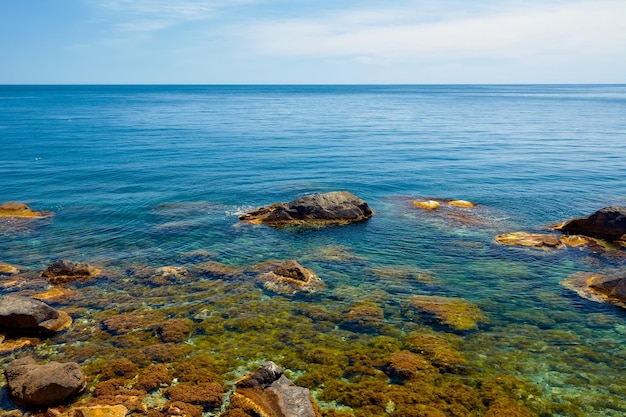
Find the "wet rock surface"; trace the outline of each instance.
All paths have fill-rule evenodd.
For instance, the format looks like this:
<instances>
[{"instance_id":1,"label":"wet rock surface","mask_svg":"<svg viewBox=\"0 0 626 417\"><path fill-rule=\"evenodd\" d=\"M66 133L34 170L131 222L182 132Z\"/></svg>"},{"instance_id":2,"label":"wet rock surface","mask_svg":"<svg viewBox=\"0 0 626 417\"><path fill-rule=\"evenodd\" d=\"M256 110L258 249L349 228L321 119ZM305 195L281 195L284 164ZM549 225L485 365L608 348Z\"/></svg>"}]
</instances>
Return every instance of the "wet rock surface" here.
<instances>
[{"instance_id":1,"label":"wet rock surface","mask_svg":"<svg viewBox=\"0 0 626 417\"><path fill-rule=\"evenodd\" d=\"M301 197L288 203L278 203L256 209L239 216L240 221L258 224L267 224L273 226L292 224L311 224L315 225L334 224L343 224L362 221L371 217L374 213L365 201L346 191L338 191Z\"/></svg>"},{"instance_id":2,"label":"wet rock surface","mask_svg":"<svg viewBox=\"0 0 626 417\"><path fill-rule=\"evenodd\" d=\"M505 245L520 246L546 248L554 248L563 246L563 244L556 234L534 233L519 231L521 232L512 232L499 235L494 239L497 243Z\"/></svg>"},{"instance_id":3,"label":"wet rock surface","mask_svg":"<svg viewBox=\"0 0 626 417\"><path fill-rule=\"evenodd\" d=\"M0 217L8 217L31 218L43 218L51 216L53 214L51 212L41 211L37 211L33 210L28 206L26 204L14 202L8 202L0 205Z\"/></svg>"},{"instance_id":4,"label":"wet rock surface","mask_svg":"<svg viewBox=\"0 0 626 417\"><path fill-rule=\"evenodd\" d=\"M61 403L78 394L86 387L85 377L78 363L66 363L52 362L42 365L37 364L34 358L28 356L12 362L5 370L5 374L10 394L15 403L28 407L43 407Z\"/></svg>"},{"instance_id":5,"label":"wet rock surface","mask_svg":"<svg viewBox=\"0 0 626 417\"><path fill-rule=\"evenodd\" d=\"M69 315L61 311L54 309L43 302L26 297L14 295L5 295L0 297L0 329L12 333L30 334L34 335L42 333L54 333L69 327L72 321Z\"/></svg>"},{"instance_id":6,"label":"wet rock surface","mask_svg":"<svg viewBox=\"0 0 626 417\"><path fill-rule=\"evenodd\" d=\"M556 228L566 234L578 234L600 238L609 240L626 241L626 207L622 206L610 206L601 209L588 216L573 219L565 222Z\"/></svg>"},{"instance_id":7,"label":"wet rock surface","mask_svg":"<svg viewBox=\"0 0 626 417\"><path fill-rule=\"evenodd\" d=\"M78 263L68 260L62 259L54 262L42 273L42 277L46 278L51 282L63 282L75 279L88 278L98 275L101 271L98 269L86 263Z\"/></svg>"}]
</instances>

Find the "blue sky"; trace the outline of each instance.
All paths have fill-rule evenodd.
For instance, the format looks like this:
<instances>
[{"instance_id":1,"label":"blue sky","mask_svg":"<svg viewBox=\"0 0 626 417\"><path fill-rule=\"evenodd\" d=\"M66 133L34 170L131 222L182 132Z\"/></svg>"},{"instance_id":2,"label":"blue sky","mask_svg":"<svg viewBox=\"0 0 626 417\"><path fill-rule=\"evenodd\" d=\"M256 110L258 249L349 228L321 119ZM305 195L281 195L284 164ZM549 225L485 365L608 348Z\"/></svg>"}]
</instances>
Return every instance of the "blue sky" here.
<instances>
[{"instance_id":1,"label":"blue sky","mask_svg":"<svg viewBox=\"0 0 626 417\"><path fill-rule=\"evenodd\" d=\"M196 83L205 84L240 83L612 83L626 83L626 0L315 0L0 0L0 84Z\"/></svg>"}]
</instances>

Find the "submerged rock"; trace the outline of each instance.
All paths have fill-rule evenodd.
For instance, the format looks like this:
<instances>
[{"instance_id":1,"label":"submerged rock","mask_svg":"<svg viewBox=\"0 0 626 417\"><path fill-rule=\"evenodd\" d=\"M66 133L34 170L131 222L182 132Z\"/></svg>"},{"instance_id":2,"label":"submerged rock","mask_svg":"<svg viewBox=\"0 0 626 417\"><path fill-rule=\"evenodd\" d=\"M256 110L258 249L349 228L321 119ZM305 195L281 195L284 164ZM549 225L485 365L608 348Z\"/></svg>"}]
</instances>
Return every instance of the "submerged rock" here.
<instances>
[{"instance_id":1,"label":"submerged rock","mask_svg":"<svg viewBox=\"0 0 626 417\"><path fill-rule=\"evenodd\" d=\"M42 365L37 364L34 358L29 356L14 361L6 368L5 373L10 394L16 404L28 407L43 407L61 403L83 391L86 385L85 377L78 363L66 363L52 362Z\"/></svg>"},{"instance_id":2,"label":"submerged rock","mask_svg":"<svg viewBox=\"0 0 626 417\"><path fill-rule=\"evenodd\" d=\"M409 302L409 307L420 312L432 314L440 324L447 326L456 330L470 330L478 328L478 322L486 322L487 320L481 311L475 304L460 298L456 298L436 296L416 295L411 298Z\"/></svg>"},{"instance_id":3,"label":"submerged rock","mask_svg":"<svg viewBox=\"0 0 626 417\"><path fill-rule=\"evenodd\" d=\"M97 275L102 271L86 263L77 263L67 260L62 259L56 261L50 265L48 267L41 275L52 283L69 281L73 279L86 278L90 278Z\"/></svg>"},{"instance_id":4,"label":"submerged rock","mask_svg":"<svg viewBox=\"0 0 626 417\"><path fill-rule=\"evenodd\" d=\"M283 369L269 360L261 366L257 371L239 380L236 384L236 388L231 398L229 407L224 417L244 416L285 417L320 417L320 416L307 388L297 386L283 374Z\"/></svg>"},{"instance_id":5,"label":"submerged rock","mask_svg":"<svg viewBox=\"0 0 626 417\"><path fill-rule=\"evenodd\" d=\"M19 269L17 267L1 262L0 263L0 275L14 275L19 273Z\"/></svg>"},{"instance_id":6,"label":"submerged rock","mask_svg":"<svg viewBox=\"0 0 626 417\"><path fill-rule=\"evenodd\" d=\"M259 275L259 279L263 282L263 286L268 290L282 294L292 295L301 292L313 293L318 291L325 287L324 283L309 269L302 267L296 260L290 260L273 266L271 270Z\"/></svg>"},{"instance_id":7,"label":"submerged rock","mask_svg":"<svg viewBox=\"0 0 626 417\"><path fill-rule=\"evenodd\" d=\"M32 218L43 218L51 216L52 214L51 212L41 211L35 211L30 208L26 204L13 202L8 202L0 205L0 217L9 217Z\"/></svg>"},{"instance_id":8,"label":"submerged rock","mask_svg":"<svg viewBox=\"0 0 626 417\"><path fill-rule=\"evenodd\" d=\"M610 206L597 211L589 216L582 217L569 220L556 227L556 229L568 234L577 234L615 241L626 241L626 207L622 206Z\"/></svg>"},{"instance_id":9,"label":"submerged rock","mask_svg":"<svg viewBox=\"0 0 626 417\"><path fill-rule=\"evenodd\" d=\"M125 417L130 411L124 406L119 404L117 405L105 405L82 407L76 407L72 408L72 413L71 411L70 416L75 417Z\"/></svg>"},{"instance_id":10,"label":"submerged rock","mask_svg":"<svg viewBox=\"0 0 626 417\"><path fill-rule=\"evenodd\" d=\"M272 226L294 224L331 225L345 224L362 221L371 217L374 213L365 201L346 191L323 193L302 197L287 203L278 203L253 210L238 216L241 221L257 224L266 224Z\"/></svg>"},{"instance_id":11,"label":"submerged rock","mask_svg":"<svg viewBox=\"0 0 626 417\"><path fill-rule=\"evenodd\" d=\"M535 247L546 248L562 247L563 243L556 234L534 233L520 231L520 232L505 233L497 236L495 240L498 244L517 246Z\"/></svg>"},{"instance_id":12,"label":"submerged rock","mask_svg":"<svg viewBox=\"0 0 626 417\"><path fill-rule=\"evenodd\" d=\"M0 355L1 355L21 349L25 347L33 346L39 343L39 339L34 338L22 337L15 339L6 339L6 335L0 334Z\"/></svg>"},{"instance_id":13,"label":"submerged rock","mask_svg":"<svg viewBox=\"0 0 626 417\"><path fill-rule=\"evenodd\" d=\"M71 318L67 313L54 309L43 302L26 297L13 295L0 296L0 329L10 332L30 334L49 333L57 332L70 326L72 322Z\"/></svg>"},{"instance_id":14,"label":"submerged rock","mask_svg":"<svg viewBox=\"0 0 626 417\"><path fill-rule=\"evenodd\" d=\"M565 279L561 284L566 287L576 292L582 297L593 301L602 302L610 302L622 308L626 308L626 271L621 271L616 273L607 275L592 273L580 273L574 274Z\"/></svg>"}]
</instances>

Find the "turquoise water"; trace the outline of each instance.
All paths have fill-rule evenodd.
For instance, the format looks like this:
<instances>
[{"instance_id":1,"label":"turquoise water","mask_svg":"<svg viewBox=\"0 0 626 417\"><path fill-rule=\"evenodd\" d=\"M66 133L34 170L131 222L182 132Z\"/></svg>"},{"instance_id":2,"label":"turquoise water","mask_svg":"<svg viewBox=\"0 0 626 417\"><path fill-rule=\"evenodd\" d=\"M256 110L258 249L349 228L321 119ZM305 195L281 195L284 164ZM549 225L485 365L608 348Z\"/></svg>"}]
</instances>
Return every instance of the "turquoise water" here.
<instances>
[{"instance_id":1,"label":"turquoise water","mask_svg":"<svg viewBox=\"0 0 626 417\"><path fill-rule=\"evenodd\" d=\"M139 286L126 271L137 266L181 265L190 268L200 262L186 253L204 249L205 259L244 269L269 259L296 259L316 272L329 288L312 299L296 300L272 294L255 285L247 286L252 301L293 311L295 303L314 304L339 313L362 301L380 307L390 328L363 337L388 336L400 340L418 324L454 338L476 374L501 372L533 385L546 405L542 415L621 416L626 412L624 364L626 339L626 313L616 307L585 300L558 283L575 272L605 272L626 266L625 251L596 252L570 248L550 251L499 246L492 240L497 234L517 230L541 231L550 223L590 213L607 205L626 205L626 85L582 86L0 86L0 202L17 201L55 213L53 218L25 223L0 220L0 261L21 267L33 276L59 257L89 263L107 270L107 278L68 286L86 294L81 300L59 302L58 306L74 311L75 329L27 350L42 358L73 359L67 345L90 344L86 329L111 312L211 303L220 311L220 292L175 282L170 293ZM369 221L349 226L310 230L277 230L262 226L238 225L237 214L244 210L313 193L347 189L367 201L377 214ZM475 332L454 332L405 312L409 297L423 294L459 297L476 304L489 319ZM478 204L472 225L419 211L409 203L418 196L469 200ZM35 293L46 285L0 286L0 292ZM259 355L239 358L238 367L271 357L260 342ZM90 356L79 357L84 363L98 363L98 349ZM203 326L196 310L181 313ZM196 349L202 349L203 333L196 331ZM377 269L394 267L394 274L376 274ZM268 322L277 312L263 310ZM338 325L337 338L349 331ZM210 351L217 356L224 354L217 346ZM422 273L428 280L410 279ZM531 409L533 400L522 399Z\"/></svg>"}]
</instances>

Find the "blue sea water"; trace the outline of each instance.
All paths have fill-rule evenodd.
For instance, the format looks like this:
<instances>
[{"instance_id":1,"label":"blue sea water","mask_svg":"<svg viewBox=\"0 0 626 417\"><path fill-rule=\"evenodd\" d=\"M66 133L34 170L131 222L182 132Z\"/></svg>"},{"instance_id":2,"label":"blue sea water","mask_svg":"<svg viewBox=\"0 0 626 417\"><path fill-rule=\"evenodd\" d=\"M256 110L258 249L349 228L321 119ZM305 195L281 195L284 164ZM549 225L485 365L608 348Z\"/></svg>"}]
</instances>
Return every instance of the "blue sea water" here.
<instances>
[{"instance_id":1,"label":"blue sea water","mask_svg":"<svg viewBox=\"0 0 626 417\"><path fill-rule=\"evenodd\" d=\"M56 214L51 219L18 225L5 221L0 227L0 261L39 272L56 259L66 258L121 271L137 265L163 266L181 264L181 254L201 249L210 252L221 263L246 267L270 259L298 259L328 283L327 295L320 303L348 302L341 295L350 287L353 299L384 293L378 301L393 323L397 299L423 293L464 298L478 305L490 321L478 332L462 336L471 362L489 369L497 368L538 386L547 400L570 406L559 415L614 416L626 414L624 365L626 338L626 313L615 306L585 300L559 283L575 272L606 272L626 267L625 250L602 253L577 249L548 250L506 247L493 243L495 235L516 230L542 231L551 223L583 215L609 205L626 205L626 85L522 85L356 86L0 86L0 202L18 201ZM369 221L349 226L310 230L277 230L262 226L239 225L237 215L244 210L309 194L345 189L366 200L377 213ZM410 200L420 197L470 200L480 206L480 225L468 225L428 215L411 206ZM370 268L399 267L428 271L437 284L428 288L404 281L378 280ZM312 255L330 248L345 252L358 261L351 265L321 261Z\"/></svg>"}]
</instances>

